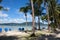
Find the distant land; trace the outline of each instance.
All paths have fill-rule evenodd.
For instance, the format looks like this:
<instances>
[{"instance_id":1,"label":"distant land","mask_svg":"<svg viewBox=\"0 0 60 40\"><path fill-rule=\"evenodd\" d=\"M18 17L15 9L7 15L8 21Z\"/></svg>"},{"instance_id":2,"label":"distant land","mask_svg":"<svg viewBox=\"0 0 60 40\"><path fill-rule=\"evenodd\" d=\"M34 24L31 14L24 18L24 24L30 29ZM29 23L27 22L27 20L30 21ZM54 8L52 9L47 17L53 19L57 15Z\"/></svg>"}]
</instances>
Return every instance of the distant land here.
<instances>
[{"instance_id":1,"label":"distant land","mask_svg":"<svg viewBox=\"0 0 60 40\"><path fill-rule=\"evenodd\" d=\"M5 25L10 26L8 25L13 26L19 25L17 26L21 25L19 26L26 25L26 22L23 23L0 23L0 25ZM32 24L32 22L27 22L27 26L31 26ZM40 25L48 26L47 25L47 24L40 23ZM38 23L35 23L35 25L38 25Z\"/></svg>"}]
</instances>

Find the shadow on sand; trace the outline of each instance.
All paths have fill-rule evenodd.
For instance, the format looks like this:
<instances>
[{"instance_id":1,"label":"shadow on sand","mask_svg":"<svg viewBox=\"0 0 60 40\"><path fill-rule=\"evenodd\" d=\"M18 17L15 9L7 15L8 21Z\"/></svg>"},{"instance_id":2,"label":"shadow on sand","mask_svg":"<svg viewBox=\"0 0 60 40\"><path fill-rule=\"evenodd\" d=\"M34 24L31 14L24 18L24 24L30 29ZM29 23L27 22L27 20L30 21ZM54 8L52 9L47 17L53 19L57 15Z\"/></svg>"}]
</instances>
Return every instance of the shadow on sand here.
<instances>
[{"instance_id":1,"label":"shadow on sand","mask_svg":"<svg viewBox=\"0 0 60 40\"><path fill-rule=\"evenodd\" d=\"M17 40L17 37L13 36L0 36L0 40Z\"/></svg>"},{"instance_id":2,"label":"shadow on sand","mask_svg":"<svg viewBox=\"0 0 60 40\"><path fill-rule=\"evenodd\" d=\"M49 35L43 35L39 37L38 37L35 39L36 38L30 39L25 39L27 40L60 40L60 38L56 38L55 36ZM20 39L21 40L21 39L14 36L7 36L9 37L5 36L1 36L0 39L1 40L16 40Z\"/></svg>"},{"instance_id":3,"label":"shadow on sand","mask_svg":"<svg viewBox=\"0 0 60 40\"><path fill-rule=\"evenodd\" d=\"M60 40L60 38L56 38L55 36L49 35L42 35L42 36L37 38L37 40Z\"/></svg>"}]
</instances>

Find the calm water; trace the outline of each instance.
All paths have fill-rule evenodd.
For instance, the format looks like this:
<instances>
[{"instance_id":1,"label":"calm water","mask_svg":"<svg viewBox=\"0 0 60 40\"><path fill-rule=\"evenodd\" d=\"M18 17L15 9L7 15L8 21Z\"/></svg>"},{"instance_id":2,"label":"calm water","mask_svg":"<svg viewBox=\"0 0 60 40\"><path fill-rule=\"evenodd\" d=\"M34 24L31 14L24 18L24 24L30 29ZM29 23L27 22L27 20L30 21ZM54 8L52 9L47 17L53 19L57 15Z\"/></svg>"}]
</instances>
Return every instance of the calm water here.
<instances>
[{"instance_id":1,"label":"calm water","mask_svg":"<svg viewBox=\"0 0 60 40\"><path fill-rule=\"evenodd\" d=\"M18 28L24 28L26 31L26 27L28 30L32 30L32 26L26 26L28 27L24 26L10 26L4 25L0 25L0 28L3 28L4 31L4 28L11 28L13 30L18 30ZM40 26L42 30L43 27L47 28L47 26ZM36 26L37 28L39 27L37 26Z\"/></svg>"}]
</instances>

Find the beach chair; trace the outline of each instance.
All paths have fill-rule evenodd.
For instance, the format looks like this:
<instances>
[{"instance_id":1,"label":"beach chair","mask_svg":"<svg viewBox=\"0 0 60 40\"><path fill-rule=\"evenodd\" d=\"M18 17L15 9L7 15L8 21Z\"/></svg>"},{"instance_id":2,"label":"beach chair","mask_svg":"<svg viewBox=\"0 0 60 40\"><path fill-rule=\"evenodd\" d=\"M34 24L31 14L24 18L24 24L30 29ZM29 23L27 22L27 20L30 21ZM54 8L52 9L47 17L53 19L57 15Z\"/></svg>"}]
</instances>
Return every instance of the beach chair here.
<instances>
[{"instance_id":1,"label":"beach chair","mask_svg":"<svg viewBox=\"0 0 60 40\"><path fill-rule=\"evenodd\" d=\"M24 31L24 28L21 28L22 31Z\"/></svg>"},{"instance_id":2,"label":"beach chair","mask_svg":"<svg viewBox=\"0 0 60 40\"><path fill-rule=\"evenodd\" d=\"M21 28L18 28L19 31L21 31Z\"/></svg>"},{"instance_id":3,"label":"beach chair","mask_svg":"<svg viewBox=\"0 0 60 40\"><path fill-rule=\"evenodd\" d=\"M2 28L0 28L0 34L2 32Z\"/></svg>"},{"instance_id":4,"label":"beach chair","mask_svg":"<svg viewBox=\"0 0 60 40\"><path fill-rule=\"evenodd\" d=\"M8 30L8 28L3 29L5 30L6 33Z\"/></svg>"},{"instance_id":5,"label":"beach chair","mask_svg":"<svg viewBox=\"0 0 60 40\"><path fill-rule=\"evenodd\" d=\"M9 31L11 31L11 28L9 28Z\"/></svg>"}]
</instances>

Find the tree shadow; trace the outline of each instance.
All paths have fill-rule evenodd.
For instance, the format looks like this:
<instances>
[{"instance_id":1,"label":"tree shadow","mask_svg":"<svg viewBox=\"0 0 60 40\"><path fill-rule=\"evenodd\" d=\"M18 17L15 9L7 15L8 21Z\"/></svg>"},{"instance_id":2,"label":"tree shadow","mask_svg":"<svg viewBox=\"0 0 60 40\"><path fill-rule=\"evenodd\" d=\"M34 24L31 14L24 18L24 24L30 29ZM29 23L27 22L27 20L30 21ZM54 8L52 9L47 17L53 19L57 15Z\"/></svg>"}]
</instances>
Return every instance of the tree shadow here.
<instances>
[{"instance_id":1,"label":"tree shadow","mask_svg":"<svg viewBox=\"0 0 60 40\"><path fill-rule=\"evenodd\" d=\"M0 36L0 40L17 40L17 37L13 36Z\"/></svg>"},{"instance_id":2,"label":"tree shadow","mask_svg":"<svg viewBox=\"0 0 60 40\"><path fill-rule=\"evenodd\" d=\"M51 35L42 35L42 36L37 38L37 40L60 40L60 38L56 38L55 36Z\"/></svg>"}]
</instances>

